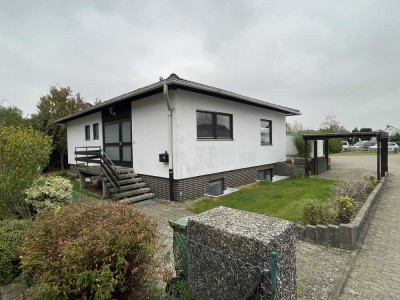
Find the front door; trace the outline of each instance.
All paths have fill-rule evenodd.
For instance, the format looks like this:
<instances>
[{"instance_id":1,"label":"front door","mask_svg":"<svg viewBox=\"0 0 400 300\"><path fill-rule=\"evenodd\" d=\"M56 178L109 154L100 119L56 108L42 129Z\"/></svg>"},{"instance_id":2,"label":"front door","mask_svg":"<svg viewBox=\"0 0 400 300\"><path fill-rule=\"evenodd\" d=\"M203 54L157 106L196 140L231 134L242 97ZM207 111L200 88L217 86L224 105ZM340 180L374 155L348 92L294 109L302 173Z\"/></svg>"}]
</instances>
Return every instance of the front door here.
<instances>
[{"instance_id":1,"label":"front door","mask_svg":"<svg viewBox=\"0 0 400 300\"><path fill-rule=\"evenodd\" d=\"M123 166L132 166L132 149L131 126L131 121L128 119L104 124L104 150L109 157L116 165Z\"/></svg>"}]
</instances>

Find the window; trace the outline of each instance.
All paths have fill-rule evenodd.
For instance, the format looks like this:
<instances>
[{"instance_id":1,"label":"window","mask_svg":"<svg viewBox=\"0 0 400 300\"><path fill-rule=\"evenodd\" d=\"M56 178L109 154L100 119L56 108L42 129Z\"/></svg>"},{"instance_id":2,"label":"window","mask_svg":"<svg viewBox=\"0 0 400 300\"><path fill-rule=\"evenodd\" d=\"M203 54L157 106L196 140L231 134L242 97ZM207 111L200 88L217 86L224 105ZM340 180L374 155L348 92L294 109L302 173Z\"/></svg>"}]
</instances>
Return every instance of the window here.
<instances>
[{"instance_id":1,"label":"window","mask_svg":"<svg viewBox=\"0 0 400 300\"><path fill-rule=\"evenodd\" d=\"M94 123L96 124L93 124L93 138L94 140L98 140L99 138L99 127L98 123Z\"/></svg>"},{"instance_id":2,"label":"window","mask_svg":"<svg viewBox=\"0 0 400 300\"><path fill-rule=\"evenodd\" d=\"M85 140L90 140L90 125L86 125L85 128Z\"/></svg>"},{"instance_id":3,"label":"window","mask_svg":"<svg viewBox=\"0 0 400 300\"><path fill-rule=\"evenodd\" d=\"M268 120L261 119L260 125L261 132L260 130L261 136L261 145L272 145L272 121Z\"/></svg>"},{"instance_id":4,"label":"window","mask_svg":"<svg viewBox=\"0 0 400 300\"><path fill-rule=\"evenodd\" d=\"M209 182L208 190L208 194L214 196L218 196L223 194L223 189L224 191L223 185L224 187L223 180L224 179L220 179L218 180L214 180Z\"/></svg>"},{"instance_id":5,"label":"window","mask_svg":"<svg viewBox=\"0 0 400 300\"><path fill-rule=\"evenodd\" d=\"M232 115L230 114L202 111L196 111L197 125L197 138L202 139L233 139L232 120Z\"/></svg>"},{"instance_id":6,"label":"window","mask_svg":"<svg viewBox=\"0 0 400 300\"><path fill-rule=\"evenodd\" d=\"M273 174L272 169L266 169L262 170L259 170L258 173L258 180L265 180L272 181Z\"/></svg>"}]
</instances>

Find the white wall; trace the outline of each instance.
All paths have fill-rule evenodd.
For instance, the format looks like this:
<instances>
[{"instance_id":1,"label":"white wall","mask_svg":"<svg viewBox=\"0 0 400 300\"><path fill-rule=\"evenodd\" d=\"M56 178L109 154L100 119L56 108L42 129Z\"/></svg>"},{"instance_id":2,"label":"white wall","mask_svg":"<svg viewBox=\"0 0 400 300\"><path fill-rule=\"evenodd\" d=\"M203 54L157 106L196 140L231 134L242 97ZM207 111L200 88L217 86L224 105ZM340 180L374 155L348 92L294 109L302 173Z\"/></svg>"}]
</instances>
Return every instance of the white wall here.
<instances>
[{"instance_id":1,"label":"white wall","mask_svg":"<svg viewBox=\"0 0 400 300\"><path fill-rule=\"evenodd\" d=\"M101 111L96 113L67 122L67 132L68 154L68 164L75 164L75 154L74 156L75 147L88 146L102 146L103 144L102 122L101 115ZM93 124L99 123L99 139L95 140L93 138ZM90 124L90 140L86 141L85 138L85 126Z\"/></svg>"},{"instance_id":2,"label":"white wall","mask_svg":"<svg viewBox=\"0 0 400 300\"><path fill-rule=\"evenodd\" d=\"M291 156L297 156L298 154L298 152L295 146L294 141L294 136L292 135L287 135L286 138L286 155ZM317 143L317 153L318 157L320 157L324 156L323 149L323 140L318 140ZM313 153L314 144L312 140L311 151L311 157L315 156L314 155L314 151Z\"/></svg>"},{"instance_id":3,"label":"white wall","mask_svg":"<svg viewBox=\"0 0 400 300\"><path fill-rule=\"evenodd\" d=\"M237 169L283 161L286 157L286 129L285 114L257 107L181 90L176 90L175 94L174 129L174 149L175 153L174 170L174 178L178 179ZM226 141L218 140L197 140L196 110L203 110L233 114L233 140ZM262 146L260 138L260 119L272 120L272 146Z\"/></svg>"},{"instance_id":4,"label":"white wall","mask_svg":"<svg viewBox=\"0 0 400 300\"><path fill-rule=\"evenodd\" d=\"M138 100L132 101L132 145L133 167L137 173L168 178L168 163L159 162L159 154L168 151L169 140L168 139L168 118L169 113L162 93ZM171 100L173 99L171 91Z\"/></svg>"}]
</instances>

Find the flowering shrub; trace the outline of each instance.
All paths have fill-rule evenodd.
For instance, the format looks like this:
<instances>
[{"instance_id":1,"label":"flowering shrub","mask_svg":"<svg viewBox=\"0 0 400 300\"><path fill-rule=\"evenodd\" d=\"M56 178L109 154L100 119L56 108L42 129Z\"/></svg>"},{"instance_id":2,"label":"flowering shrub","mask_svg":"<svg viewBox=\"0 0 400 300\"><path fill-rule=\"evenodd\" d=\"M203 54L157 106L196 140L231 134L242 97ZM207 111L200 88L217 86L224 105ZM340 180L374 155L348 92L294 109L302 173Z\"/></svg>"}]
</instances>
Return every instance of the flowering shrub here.
<instances>
[{"instance_id":1,"label":"flowering shrub","mask_svg":"<svg viewBox=\"0 0 400 300\"><path fill-rule=\"evenodd\" d=\"M59 176L41 176L35 180L30 188L25 191L26 195L25 201L33 207L36 212L43 210L56 208L58 206L66 204L71 202L72 198L72 185L68 180L63 178Z\"/></svg>"},{"instance_id":2,"label":"flowering shrub","mask_svg":"<svg viewBox=\"0 0 400 300\"><path fill-rule=\"evenodd\" d=\"M303 210L303 218L307 224L316 225L320 224L321 225L326 225L336 223L338 213L336 208L331 201L326 202L322 202L317 200L311 200L305 204Z\"/></svg>"},{"instance_id":3,"label":"flowering shrub","mask_svg":"<svg viewBox=\"0 0 400 300\"><path fill-rule=\"evenodd\" d=\"M58 210L47 210L39 213L32 229L27 235L23 246L22 263L22 268L31 275L35 284L32 290L34 299L57 299L61 298L76 299L128 299L129 295L136 299L142 299L137 295L143 292L149 281L154 279L157 264L155 260L156 243L156 223L133 207L116 202L83 200L73 205L67 205Z\"/></svg>"},{"instance_id":4,"label":"flowering shrub","mask_svg":"<svg viewBox=\"0 0 400 300\"><path fill-rule=\"evenodd\" d=\"M355 204L353 199L347 196L341 196L337 199L338 209L338 223L349 223L354 219L355 215Z\"/></svg>"},{"instance_id":5,"label":"flowering shrub","mask_svg":"<svg viewBox=\"0 0 400 300\"><path fill-rule=\"evenodd\" d=\"M20 255L21 247L23 240L24 232L32 225L32 221L25 219L21 220L13 219L6 219L1 221L0 222L0 284L6 284L12 282L20 273L19 264L20 266Z\"/></svg>"}]
</instances>

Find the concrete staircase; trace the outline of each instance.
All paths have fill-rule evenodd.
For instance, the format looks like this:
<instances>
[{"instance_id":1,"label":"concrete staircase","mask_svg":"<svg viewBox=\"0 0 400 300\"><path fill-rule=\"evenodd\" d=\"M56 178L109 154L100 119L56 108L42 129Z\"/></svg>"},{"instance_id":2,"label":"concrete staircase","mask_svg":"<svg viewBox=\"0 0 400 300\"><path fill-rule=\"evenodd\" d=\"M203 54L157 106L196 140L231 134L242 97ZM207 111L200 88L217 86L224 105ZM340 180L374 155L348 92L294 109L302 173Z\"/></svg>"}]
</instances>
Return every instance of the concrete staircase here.
<instances>
[{"instance_id":1,"label":"concrete staircase","mask_svg":"<svg viewBox=\"0 0 400 300\"><path fill-rule=\"evenodd\" d=\"M110 199L118 201L127 204L134 203L154 198L155 194L151 192L149 186L148 188L146 183L142 182L142 179L130 168L121 168L116 179L120 187L118 191L106 178L106 185L110 191Z\"/></svg>"}]
</instances>

